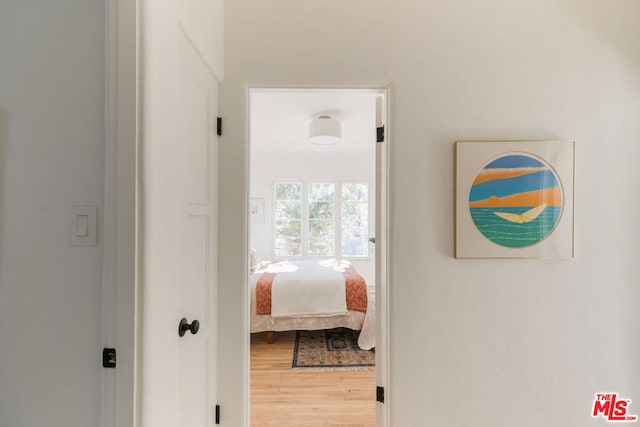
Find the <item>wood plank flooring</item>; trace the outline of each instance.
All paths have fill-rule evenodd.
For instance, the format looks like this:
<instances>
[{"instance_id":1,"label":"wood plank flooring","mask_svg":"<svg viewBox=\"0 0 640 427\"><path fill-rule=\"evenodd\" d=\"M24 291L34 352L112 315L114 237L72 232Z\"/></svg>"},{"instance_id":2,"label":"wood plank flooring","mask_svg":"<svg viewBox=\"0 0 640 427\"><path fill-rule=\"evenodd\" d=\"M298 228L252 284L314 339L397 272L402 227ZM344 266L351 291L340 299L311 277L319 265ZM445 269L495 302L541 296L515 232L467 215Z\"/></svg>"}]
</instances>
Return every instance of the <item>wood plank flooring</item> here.
<instances>
[{"instance_id":1,"label":"wood plank flooring","mask_svg":"<svg viewBox=\"0 0 640 427\"><path fill-rule=\"evenodd\" d=\"M291 366L295 335L295 331L275 333L275 344L266 344L265 333L251 334L251 376L250 380L251 400L251 427L302 427L306 426L319 427L375 427L375 371L309 372L291 370Z\"/></svg>"}]
</instances>

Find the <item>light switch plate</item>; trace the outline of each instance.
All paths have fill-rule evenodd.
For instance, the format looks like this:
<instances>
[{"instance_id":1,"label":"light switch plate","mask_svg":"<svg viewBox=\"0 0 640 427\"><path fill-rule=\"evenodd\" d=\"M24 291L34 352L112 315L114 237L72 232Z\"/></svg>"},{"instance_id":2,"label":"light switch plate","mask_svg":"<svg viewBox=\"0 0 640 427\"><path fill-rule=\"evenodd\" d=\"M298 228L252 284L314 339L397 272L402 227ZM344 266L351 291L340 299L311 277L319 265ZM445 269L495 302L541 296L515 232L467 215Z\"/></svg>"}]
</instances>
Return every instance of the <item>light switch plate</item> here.
<instances>
[{"instance_id":1,"label":"light switch plate","mask_svg":"<svg viewBox=\"0 0 640 427\"><path fill-rule=\"evenodd\" d=\"M70 240L71 246L97 246L97 206L72 206L70 225Z\"/></svg>"}]
</instances>

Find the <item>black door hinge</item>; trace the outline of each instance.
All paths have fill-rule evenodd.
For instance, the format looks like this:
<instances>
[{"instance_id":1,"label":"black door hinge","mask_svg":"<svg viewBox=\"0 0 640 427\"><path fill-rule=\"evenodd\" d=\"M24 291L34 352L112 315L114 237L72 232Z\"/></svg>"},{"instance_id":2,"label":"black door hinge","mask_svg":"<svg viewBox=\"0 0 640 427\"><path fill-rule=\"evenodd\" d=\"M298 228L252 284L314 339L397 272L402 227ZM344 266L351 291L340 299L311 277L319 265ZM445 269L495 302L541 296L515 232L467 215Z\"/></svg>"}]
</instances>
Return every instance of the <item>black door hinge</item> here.
<instances>
[{"instance_id":1,"label":"black door hinge","mask_svg":"<svg viewBox=\"0 0 640 427\"><path fill-rule=\"evenodd\" d=\"M222 119L221 117L217 117L217 135L220 136L222 135Z\"/></svg>"},{"instance_id":2,"label":"black door hinge","mask_svg":"<svg viewBox=\"0 0 640 427\"><path fill-rule=\"evenodd\" d=\"M104 348L103 351L102 360L102 364L104 368L115 368L116 366L116 349L112 348Z\"/></svg>"},{"instance_id":3,"label":"black door hinge","mask_svg":"<svg viewBox=\"0 0 640 427\"><path fill-rule=\"evenodd\" d=\"M220 424L220 405L216 405L215 408L215 424Z\"/></svg>"},{"instance_id":4,"label":"black door hinge","mask_svg":"<svg viewBox=\"0 0 640 427\"><path fill-rule=\"evenodd\" d=\"M384 387L378 386L376 388L376 401L382 403L384 403L385 399L384 394Z\"/></svg>"},{"instance_id":5,"label":"black door hinge","mask_svg":"<svg viewBox=\"0 0 640 427\"><path fill-rule=\"evenodd\" d=\"M379 143L384 142L385 132L385 130L384 125L380 127L377 127L376 130L376 142Z\"/></svg>"}]
</instances>

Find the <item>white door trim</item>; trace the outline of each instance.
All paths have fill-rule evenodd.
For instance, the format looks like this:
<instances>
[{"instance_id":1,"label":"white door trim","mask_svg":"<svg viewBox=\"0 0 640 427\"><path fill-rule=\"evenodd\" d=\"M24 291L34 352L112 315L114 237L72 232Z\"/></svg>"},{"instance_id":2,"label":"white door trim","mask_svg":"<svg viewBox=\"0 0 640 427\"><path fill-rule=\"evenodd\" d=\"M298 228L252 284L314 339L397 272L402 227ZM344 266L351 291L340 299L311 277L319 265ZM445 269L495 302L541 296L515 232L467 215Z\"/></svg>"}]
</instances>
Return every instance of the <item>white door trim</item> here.
<instances>
[{"instance_id":1,"label":"white door trim","mask_svg":"<svg viewBox=\"0 0 640 427\"><path fill-rule=\"evenodd\" d=\"M138 228L136 222L136 194L138 99L138 43L137 34L138 24L137 1L117 0L106 0L106 16L105 57L106 66L105 81L105 191L102 242L104 248L101 301L102 306L101 347L115 347L117 351L117 367L113 369L103 368L101 379L101 398L99 422L100 427L133 427L135 423L135 393L136 335L135 331L136 295L136 235Z\"/></svg>"},{"instance_id":2,"label":"white door trim","mask_svg":"<svg viewBox=\"0 0 640 427\"><path fill-rule=\"evenodd\" d=\"M376 385L384 388L384 404L377 403L376 423L378 427L391 427L391 414L390 365L391 361L390 328L389 268L390 264L389 256L390 204L389 192L390 186L390 164L389 160L390 146L390 116L389 111L391 91L389 87L379 89L384 96L380 111L376 112L376 127L384 126L384 141L376 146L376 225L375 242L376 254L376 331L381 333L376 339L376 365L381 367L376 372Z\"/></svg>"}]
</instances>

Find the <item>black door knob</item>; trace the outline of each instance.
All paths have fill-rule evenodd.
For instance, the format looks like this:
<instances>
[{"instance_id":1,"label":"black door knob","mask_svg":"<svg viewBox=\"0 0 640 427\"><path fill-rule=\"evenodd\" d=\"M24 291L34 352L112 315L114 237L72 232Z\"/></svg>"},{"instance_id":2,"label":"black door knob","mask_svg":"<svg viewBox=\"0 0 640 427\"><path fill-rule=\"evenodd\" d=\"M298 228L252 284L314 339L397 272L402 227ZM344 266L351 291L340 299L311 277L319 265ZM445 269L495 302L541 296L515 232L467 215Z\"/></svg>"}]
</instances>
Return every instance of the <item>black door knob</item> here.
<instances>
[{"instance_id":1,"label":"black door knob","mask_svg":"<svg viewBox=\"0 0 640 427\"><path fill-rule=\"evenodd\" d=\"M179 337L183 337L187 331L191 331L191 332L194 336L199 330L199 321L197 320L193 320L192 323L188 323L187 319L183 317L180 321L179 326Z\"/></svg>"}]
</instances>

